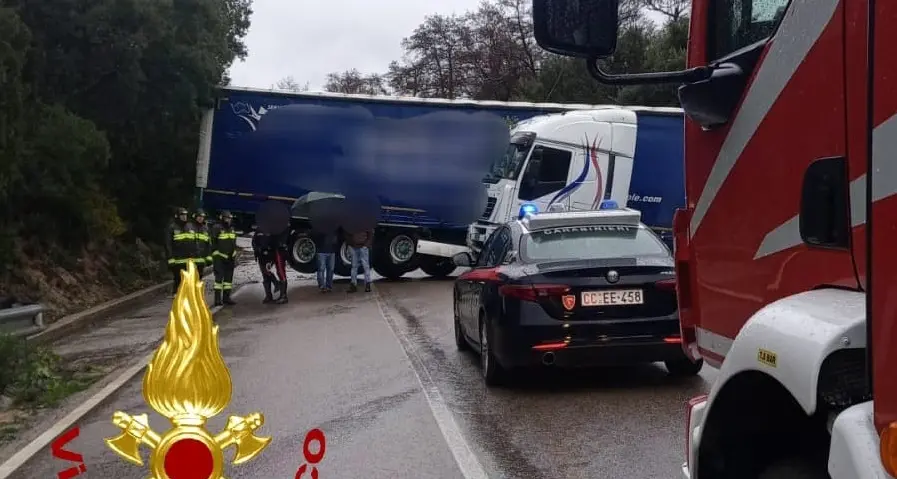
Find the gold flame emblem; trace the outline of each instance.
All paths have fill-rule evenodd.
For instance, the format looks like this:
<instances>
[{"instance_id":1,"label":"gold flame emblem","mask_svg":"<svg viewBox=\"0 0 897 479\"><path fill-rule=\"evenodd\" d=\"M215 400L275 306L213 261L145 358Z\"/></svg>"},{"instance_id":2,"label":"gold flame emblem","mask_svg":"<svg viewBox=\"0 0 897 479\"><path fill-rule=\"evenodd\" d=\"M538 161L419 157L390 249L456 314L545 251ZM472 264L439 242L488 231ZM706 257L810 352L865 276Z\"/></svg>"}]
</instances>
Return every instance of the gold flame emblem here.
<instances>
[{"instance_id":1,"label":"gold flame emblem","mask_svg":"<svg viewBox=\"0 0 897 479\"><path fill-rule=\"evenodd\" d=\"M150 428L147 413L133 416L121 411L114 412L112 422L123 431L119 436L104 441L121 458L140 466L144 464L139 448L142 443L150 448L150 479L223 479L223 450L232 445L237 448L232 464L237 465L253 460L271 441L271 437L256 437L253 432L265 423L262 413L253 413L244 417L230 416L223 432L213 436L205 429L206 420L223 412L231 400L232 383L229 371L220 352L218 341L218 326L213 325L211 313L205 301L203 284L195 264L190 260L172 306L164 339L147 368L143 383L143 395L146 403L161 415L169 419L173 427L160 436Z\"/></svg>"}]
</instances>

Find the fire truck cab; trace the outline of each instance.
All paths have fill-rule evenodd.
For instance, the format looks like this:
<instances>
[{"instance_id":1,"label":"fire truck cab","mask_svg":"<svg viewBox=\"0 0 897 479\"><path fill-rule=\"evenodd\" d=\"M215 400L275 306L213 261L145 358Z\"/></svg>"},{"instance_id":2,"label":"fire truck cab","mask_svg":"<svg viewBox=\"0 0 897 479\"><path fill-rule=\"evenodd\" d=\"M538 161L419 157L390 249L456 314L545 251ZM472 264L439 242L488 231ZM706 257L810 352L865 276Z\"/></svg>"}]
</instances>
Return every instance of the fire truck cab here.
<instances>
[{"instance_id":1,"label":"fire truck cab","mask_svg":"<svg viewBox=\"0 0 897 479\"><path fill-rule=\"evenodd\" d=\"M538 44L554 53L585 58L590 74L599 82L618 85L678 83L680 103L687 116L685 131L686 207L678 211L674 223L681 328L686 352L720 369L709 395L692 399L687 406L685 477L696 479L785 478L885 479L897 476L897 0L692 0L686 71L612 74L601 69L601 59L614 53L618 29L618 0L533 0L534 27Z\"/></svg>"}]
</instances>

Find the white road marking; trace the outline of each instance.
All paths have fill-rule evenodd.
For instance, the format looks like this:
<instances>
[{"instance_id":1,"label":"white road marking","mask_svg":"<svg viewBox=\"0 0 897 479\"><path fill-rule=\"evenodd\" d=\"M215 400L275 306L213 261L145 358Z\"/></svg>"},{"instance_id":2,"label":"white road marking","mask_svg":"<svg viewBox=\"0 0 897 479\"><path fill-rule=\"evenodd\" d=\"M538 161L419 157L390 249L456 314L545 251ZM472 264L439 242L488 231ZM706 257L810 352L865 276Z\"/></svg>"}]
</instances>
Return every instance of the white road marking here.
<instances>
[{"instance_id":1,"label":"white road marking","mask_svg":"<svg viewBox=\"0 0 897 479\"><path fill-rule=\"evenodd\" d=\"M155 354L154 350L125 371L93 396L89 398L11 457L0 466L0 479L6 479L20 468L38 453L48 447L52 441L69 429L101 403L145 369ZM210 309L212 316L221 310L221 305ZM240 287L232 294L235 299L244 288Z\"/></svg>"},{"instance_id":2,"label":"white road marking","mask_svg":"<svg viewBox=\"0 0 897 479\"><path fill-rule=\"evenodd\" d=\"M412 366L413 371L421 386L423 392L436 422L451 452L465 479L489 479L488 475L471 448L461 431L452 413L447 407L434 379L425 366L412 340L400 331L380 296L375 291L374 296L383 318L393 333Z\"/></svg>"}]
</instances>

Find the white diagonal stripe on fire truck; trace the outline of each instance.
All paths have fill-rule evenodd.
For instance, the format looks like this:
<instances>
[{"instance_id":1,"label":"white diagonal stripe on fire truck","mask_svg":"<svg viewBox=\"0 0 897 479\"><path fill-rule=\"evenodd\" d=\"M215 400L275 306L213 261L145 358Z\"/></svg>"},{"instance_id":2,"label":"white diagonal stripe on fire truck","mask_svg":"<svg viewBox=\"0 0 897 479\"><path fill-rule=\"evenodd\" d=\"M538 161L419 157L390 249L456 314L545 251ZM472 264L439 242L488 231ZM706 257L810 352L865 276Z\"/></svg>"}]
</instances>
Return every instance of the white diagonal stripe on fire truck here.
<instances>
[{"instance_id":1,"label":"white diagonal stripe on fire truck","mask_svg":"<svg viewBox=\"0 0 897 479\"><path fill-rule=\"evenodd\" d=\"M893 160L897 152L897 113L875 128L873 132L873 145L872 150L873 164L876 174L874 178L872 201L877 201L897 194L897 161ZM796 215L768 233L759 246L754 259L758 259L802 244L799 229L799 216ZM850 183L849 191L851 222L852 228L866 223L866 186L867 178L864 173Z\"/></svg>"},{"instance_id":2,"label":"white diagonal stripe on fire truck","mask_svg":"<svg viewBox=\"0 0 897 479\"><path fill-rule=\"evenodd\" d=\"M801 63L828 25L838 5L839 0L793 0L791 4L745 97L708 177L694 210L690 226L690 236L693 237L723 184L748 143ZM776 41L783 37L786 41Z\"/></svg>"}]
</instances>

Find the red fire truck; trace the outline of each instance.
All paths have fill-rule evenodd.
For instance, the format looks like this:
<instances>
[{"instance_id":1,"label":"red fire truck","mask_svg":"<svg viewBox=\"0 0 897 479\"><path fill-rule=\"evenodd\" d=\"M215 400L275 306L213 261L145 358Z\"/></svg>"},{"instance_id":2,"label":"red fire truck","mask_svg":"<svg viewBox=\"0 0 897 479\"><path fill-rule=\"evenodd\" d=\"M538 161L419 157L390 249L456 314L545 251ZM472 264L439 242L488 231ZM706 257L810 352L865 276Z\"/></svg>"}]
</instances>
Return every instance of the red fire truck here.
<instances>
[{"instance_id":1,"label":"red fire truck","mask_svg":"<svg viewBox=\"0 0 897 479\"><path fill-rule=\"evenodd\" d=\"M618 0L533 0L536 41L550 52L585 58L590 73L600 82L611 84L676 83L688 119L685 131L686 208L678 211L674 226L677 279L683 343L688 353L720 368L709 395L688 402L684 475L691 478L794 478L877 479L897 476L897 22L897 0L693 0L686 71L609 75L597 62L614 52L618 30Z\"/></svg>"}]
</instances>

